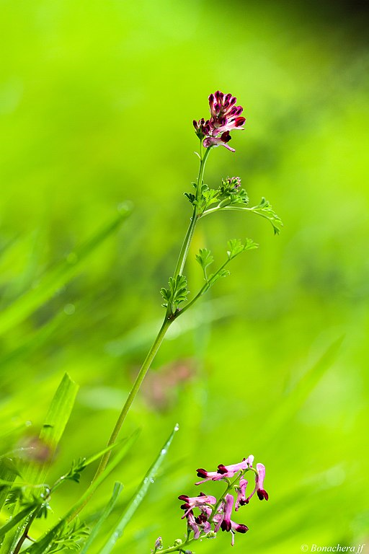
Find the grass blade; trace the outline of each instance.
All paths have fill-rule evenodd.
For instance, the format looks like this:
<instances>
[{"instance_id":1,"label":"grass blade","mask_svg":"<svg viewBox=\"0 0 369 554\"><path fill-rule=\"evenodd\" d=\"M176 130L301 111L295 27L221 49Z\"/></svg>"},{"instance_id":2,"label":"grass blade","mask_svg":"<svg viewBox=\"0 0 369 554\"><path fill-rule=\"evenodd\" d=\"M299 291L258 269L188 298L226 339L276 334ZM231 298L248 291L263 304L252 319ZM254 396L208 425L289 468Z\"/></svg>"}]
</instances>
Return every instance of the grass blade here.
<instances>
[{"instance_id":1,"label":"grass blade","mask_svg":"<svg viewBox=\"0 0 369 554\"><path fill-rule=\"evenodd\" d=\"M1 510L6 499L9 491L12 485L16 478L19 474L11 459L6 458L2 458L0 461L0 510Z\"/></svg>"},{"instance_id":2,"label":"grass blade","mask_svg":"<svg viewBox=\"0 0 369 554\"><path fill-rule=\"evenodd\" d=\"M33 506L29 506L23 510L18 513L13 517L4 525L0 528L0 540L15 526L17 525L31 513L37 506L35 505Z\"/></svg>"},{"instance_id":3,"label":"grass blade","mask_svg":"<svg viewBox=\"0 0 369 554\"><path fill-rule=\"evenodd\" d=\"M43 304L52 297L55 292L71 280L81 269L86 259L120 226L130 213L130 208L124 204L119 212L119 214L86 243L78 248L68 256L65 260L49 271L42 277L35 287L26 292L13 303L1 312L0 319L0 333L4 333L19 323L31 314Z\"/></svg>"},{"instance_id":4,"label":"grass blade","mask_svg":"<svg viewBox=\"0 0 369 554\"><path fill-rule=\"evenodd\" d=\"M55 451L64 431L71 414L74 404L77 392L79 387L67 374L65 374L53 398L42 429L39 436L40 441L49 449L48 461ZM31 483L42 482L46 475L48 467L47 460L44 464L38 465L33 464L28 467L26 474L27 478Z\"/></svg>"},{"instance_id":5,"label":"grass blade","mask_svg":"<svg viewBox=\"0 0 369 554\"><path fill-rule=\"evenodd\" d=\"M120 451L110 463L104 472L94 481L90 485L83 495L77 502L58 523L45 534L40 540L33 544L24 551L24 553L31 554L44 554L61 528L65 527L65 524L71 521L76 517L86 504L95 491L108 476L118 465L134 443L138 435L138 430L122 442L122 446Z\"/></svg>"},{"instance_id":6,"label":"grass blade","mask_svg":"<svg viewBox=\"0 0 369 554\"><path fill-rule=\"evenodd\" d=\"M102 526L112 511L119 497L119 496L123 489L123 485L117 481L114 486L113 493L108 503L102 512L100 517L97 523L91 532L82 550L81 549L81 554L86 554L89 548L97 536Z\"/></svg>"},{"instance_id":7,"label":"grass blade","mask_svg":"<svg viewBox=\"0 0 369 554\"><path fill-rule=\"evenodd\" d=\"M145 476L141 484L132 498L125 510L117 525L115 526L111 535L105 545L100 554L110 554L119 538L121 537L126 526L132 517L147 493L150 486L156 477L159 469L162 464L175 435L179 428L177 423L170 436L162 448L157 458Z\"/></svg>"}]
</instances>

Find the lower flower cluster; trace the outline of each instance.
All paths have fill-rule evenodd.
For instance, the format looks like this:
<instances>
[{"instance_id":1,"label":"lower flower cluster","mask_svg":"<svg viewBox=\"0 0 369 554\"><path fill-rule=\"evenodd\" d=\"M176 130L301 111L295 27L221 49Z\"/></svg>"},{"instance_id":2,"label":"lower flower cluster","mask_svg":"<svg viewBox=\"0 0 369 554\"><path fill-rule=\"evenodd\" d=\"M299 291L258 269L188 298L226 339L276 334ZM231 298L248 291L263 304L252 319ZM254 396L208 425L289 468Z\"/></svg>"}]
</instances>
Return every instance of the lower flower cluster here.
<instances>
[{"instance_id":1,"label":"lower flower cluster","mask_svg":"<svg viewBox=\"0 0 369 554\"><path fill-rule=\"evenodd\" d=\"M206 536L210 538L215 536L220 529L232 533L232 546L233 546L235 532L246 533L249 528L244 524L235 522L231 519L234 507L236 512L243 506L249 503L252 497L256 494L260 500L268 500L268 494L264 488L265 468L263 464L258 463L254 469L253 465L254 457L250 456L239 463L227 466L220 464L216 471L209 472L201 468L197 470L197 474L202 480L195 484L199 485L209 481L224 481L227 485L226 492L218 499L214 496L201 493L195 497L183 495L178 498L184 502L181 507L184 511L182 518L187 520L188 534L188 539L195 540ZM256 480L252 492L247 495L248 482L244 476L247 472L252 472Z\"/></svg>"}]
</instances>

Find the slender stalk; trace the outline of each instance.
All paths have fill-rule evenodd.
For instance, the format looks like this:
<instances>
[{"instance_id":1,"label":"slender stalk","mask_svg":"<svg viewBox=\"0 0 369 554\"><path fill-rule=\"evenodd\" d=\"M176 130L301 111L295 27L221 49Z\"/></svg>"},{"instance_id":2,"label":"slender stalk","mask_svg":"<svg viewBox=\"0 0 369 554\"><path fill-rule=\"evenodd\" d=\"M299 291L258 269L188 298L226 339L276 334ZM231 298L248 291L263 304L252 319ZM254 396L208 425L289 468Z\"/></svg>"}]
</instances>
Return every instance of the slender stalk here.
<instances>
[{"instance_id":1,"label":"slender stalk","mask_svg":"<svg viewBox=\"0 0 369 554\"><path fill-rule=\"evenodd\" d=\"M190 224L188 229L182 246L174 273L174 277L182 275L186 261L190 245L196 225L198 218L198 212L197 205L195 205L193 213ZM204 156L200 160L200 165L198 177L197 181L196 200L198 201L200 198L206 162L210 152L211 148L206 148Z\"/></svg>"},{"instance_id":2,"label":"slender stalk","mask_svg":"<svg viewBox=\"0 0 369 554\"><path fill-rule=\"evenodd\" d=\"M36 508L30 517L28 522L17 544L13 553L14 554L19 554L19 553L24 542L28 537L28 534L31 526L34 520L39 512L39 508Z\"/></svg>"},{"instance_id":3,"label":"slender stalk","mask_svg":"<svg viewBox=\"0 0 369 554\"><path fill-rule=\"evenodd\" d=\"M108 442L108 446L114 444L119 434L130 408L153 361L161 345L165 335L173 320L166 315L165 319L153 344L149 351L123 407ZM182 274L186 262L191 241L197 221L197 207L195 206L192 218L181 249L176 268L174 273L174 277ZM207 148L203 157L200 160L199 175L198 173L196 199L200 199L201 190L206 162L211 148ZM112 451L108 451L102 458L93 479L93 483L103 473L108 463Z\"/></svg>"},{"instance_id":4,"label":"slender stalk","mask_svg":"<svg viewBox=\"0 0 369 554\"><path fill-rule=\"evenodd\" d=\"M147 355L137 376L132 388L122 409L108 442L107 446L114 444L116 440L127 415L130 408L153 361L161 345L165 335L172 322L166 318L163 323L155 340ZM94 476L93 481L97 479L105 469L109 460L112 451L108 451L101 459L99 466Z\"/></svg>"},{"instance_id":5,"label":"slender stalk","mask_svg":"<svg viewBox=\"0 0 369 554\"><path fill-rule=\"evenodd\" d=\"M208 280L206 282L200 290L196 295L178 314L178 316L179 316L186 312L210 287L219 273L226 267L231 260L232 259L227 259L211 278Z\"/></svg>"}]
</instances>

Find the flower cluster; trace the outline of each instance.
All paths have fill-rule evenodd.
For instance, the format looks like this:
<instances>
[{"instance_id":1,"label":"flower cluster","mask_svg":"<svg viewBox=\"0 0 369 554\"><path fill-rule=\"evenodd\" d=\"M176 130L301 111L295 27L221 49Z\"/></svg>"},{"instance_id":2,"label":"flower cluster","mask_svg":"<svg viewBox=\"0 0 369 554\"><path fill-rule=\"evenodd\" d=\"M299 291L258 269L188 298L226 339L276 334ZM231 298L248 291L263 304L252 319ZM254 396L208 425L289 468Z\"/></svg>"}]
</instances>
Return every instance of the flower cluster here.
<instances>
[{"instance_id":1,"label":"flower cluster","mask_svg":"<svg viewBox=\"0 0 369 554\"><path fill-rule=\"evenodd\" d=\"M194 120L193 123L197 135L203 142L204 147L208 148L212 146L224 145L228 150L235 151L227 144L231 139L230 131L237 129L242 129L246 119L240 115L244 109L240 106L236 106L237 98L228 93L228 95L218 91L209 96L209 103L211 116L208 121L203 118L198 121Z\"/></svg>"},{"instance_id":2,"label":"flower cluster","mask_svg":"<svg viewBox=\"0 0 369 554\"><path fill-rule=\"evenodd\" d=\"M227 177L226 179L222 179L222 183L219 188L220 192L224 195L229 194L236 194L240 192L241 188L241 178L239 177Z\"/></svg>"},{"instance_id":3,"label":"flower cluster","mask_svg":"<svg viewBox=\"0 0 369 554\"><path fill-rule=\"evenodd\" d=\"M220 498L202 493L195 497L183 495L178 498L184 502L181 507L185 511L182 517L187 519L188 535L193 532L193 540L207 536L214 536L220 530L232 533L232 546L233 546L235 532L246 533L249 528L244 524L236 523L231 519L233 508L237 512L241 506L248 504L251 498L256 494L260 500L268 500L268 494L264 488L265 468L263 464L258 463L254 469L253 465L254 457L250 456L239 463L227 466L220 464L216 471L209 472L201 468L197 470L197 474L202 480L195 484L199 485L209 481L224 481L228 484L226 491ZM255 485L253 491L247 496L246 491L248 483L244 476L247 471L255 474ZM234 497L232 492L236 492L236 501Z\"/></svg>"}]
</instances>

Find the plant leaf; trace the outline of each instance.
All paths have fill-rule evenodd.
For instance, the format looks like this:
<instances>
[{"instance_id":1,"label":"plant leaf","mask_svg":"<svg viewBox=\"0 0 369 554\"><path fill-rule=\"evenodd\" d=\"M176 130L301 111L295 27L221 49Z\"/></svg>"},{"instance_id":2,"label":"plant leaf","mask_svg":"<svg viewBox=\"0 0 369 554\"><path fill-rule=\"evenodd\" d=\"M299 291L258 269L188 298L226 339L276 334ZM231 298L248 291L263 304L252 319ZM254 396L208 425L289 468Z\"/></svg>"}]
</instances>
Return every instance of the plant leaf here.
<instances>
[{"instance_id":1,"label":"plant leaf","mask_svg":"<svg viewBox=\"0 0 369 554\"><path fill-rule=\"evenodd\" d=\"M40 443L45 446L49 450L47 458L43 464L31 464L25 471L25 479L32 483L43 482L45 478L48 468L48 463L53 455L62 436L72 411L79 386L65 374L53 398L42 429L39 436Z\"/></svg>"},{"instance_id":2,"label":"plant leaf","mask_svg":"<svg viewBox=\"0 0 369 554\"><path fill-rule=\"evenodd\" d=\"M125 509L118 523L115 527L104 547L99 554L110 554L114 547L117 541L122 535L124 530L140 504L147 493L150 486L156 477L159 469L164 460L164 459L173 440L175 434L179 429L178 423L162 448L157 458L149 470L132 498Z\"/></svg>"},{"instance_id":3,"label":"plant leaf","mask_svg":"<svg viewBox=\"0 0 369 554\"><path fill-rule=\"evenodd\" d=\"M5 524L0 528L0 539L6 535L13 527L17 525L29 515L33 510L39 506L40 505L35 503L34 505L30 505L15 515Z\"/></svg>"},{"instance_id":4,"label":"plant leaf","mask_svg":"<svg viewBox=\"0 0 369 554\"><path fill-rule=\"evenodd\" d=\"M117 502L118 499L123 489L123 485L117 481L114 486L113 493L108 503L102 512L100 517L94 528L92 530L87 540L87 541L82 549L81 554L86 554L89 548L97 536L101 528L105 521L109 516Z\"/></svg>"},{"instance_id":5,"label":"plant leaf","mask_svg":"<svg viewBox=\"0 0 369 554\"><path fill-rule=\"evenodd\" d=\"M172 311L175 312L179 305L186 300L189 292L187 288L187 278L183 275L178 275L175 277L169 277L169 289L162 288L160 292L164 300L163 307L172 306Z\"/></svg>"},{"instance_id":6,"label":"plant leaf","mask_svg":"<svg viewBox=\"0 0 369 554\"><path fill-rule=\"evenodd\" d=\"M274 234L279 234L281 228L283 224L280 218L274 211L269 201L262 197L260 204L250 209L253 211L253 212L267 219L271 224L273 226Z\"/></svg>"},{"instance_id":7,"label":"plant leaf","mask_svg":"<svg viewBox=\"0 0 369 554\"><path fill-rule=\"evenodd\" d=\"M203 270L205 281L207 278L207 273L206 271L209 266L214 262L214 258L210 250L206 248L204 248L199 250L199 254L196 255L196 259L201 266Z\"/></svg>"},{"instance_id":8,"label":"plant leaf","mask_svg":"<svg viewBox=\"0 0 369 554\"><path fill-rule=\"evenodd\" d=\"M44 554L54 539L55 539L66 524L72 521L86 504L92 495L99 486L118 465L134 443L138 435L138 430L132 434L132 435L121 442L121 449L109 464L106 469L96 480L92 482L88 488L78 501L72 507L63 518L42 537L26 549L23 553L40 554Z\"/></svg>"}]
</instances>

